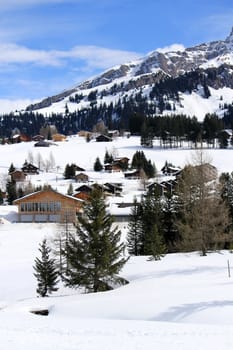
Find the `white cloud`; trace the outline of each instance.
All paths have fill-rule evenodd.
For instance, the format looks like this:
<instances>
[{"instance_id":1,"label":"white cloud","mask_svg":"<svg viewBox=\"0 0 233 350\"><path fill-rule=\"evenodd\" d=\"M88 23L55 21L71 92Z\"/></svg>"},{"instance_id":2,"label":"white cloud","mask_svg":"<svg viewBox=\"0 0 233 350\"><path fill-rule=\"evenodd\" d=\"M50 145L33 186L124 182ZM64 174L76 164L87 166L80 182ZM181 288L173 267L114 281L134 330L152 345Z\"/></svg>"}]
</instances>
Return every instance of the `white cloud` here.
<instances>
[{"instance_id":1,"label":"white cloud","mask_svg":"<svg viewBox=\"0 0 233 350\"><path fill-rule=\"evenodd\" d=\"M0 44L0 52L1 50L0 61L0 65L19 64L25 64L29 63L41 65L54 66L65 65L69 60L74 59L82 61L83 62L76 62L83 65L90 69L103 69L128 61L139 58L139 54L134 52L110 49L101 47L91 46L77 46L66 51L58 50L36 50L14 44Z\"/></svg>"},{"instance_id":2,"label":"white cloud","mask_svg":"<svg viewBox=\"0 0 233 350\"><path fill-rule=\"evenodd\" d=\"M181 52L185 50L185 47L181 44L172 44L172 45L164 47L165 48L159 48L155 50L158 51L162 53L170 52L174 52L181 51Z\"/></svg>"},{"instance_id":3,"label":"white cloud","mask_svg":"<svg viewBox=\"0 0 233 350\"><path fill-rule=\"evenodd\" d=\"M4 64L21 63L19 64L26 63L31 63L47 65L59 65L60 63L56 56L57 56L56 52L53 51L37 50L30 49L26 47L17 45L15 44L0 44L0 49L1 53L0 58L0 64Z\"/></svg>"},{"instance_id":4,"label":"white cloud","mask_svg":"<svg viewBox=\"0 0 233 350\"><path fill-rule=\"evenodd\" d=\"M17 110L18 111L19 111L26 108L26 107L36 101L28 99L18 99L14 100L8 99L0 99L0 112L1 114L13 112Z\"/></svg>"},{"instance_id":5,"label":"white cloud","mask_svg":"<svg viewBox=\"0 0 233 350\"><path fill-rule=\"evenodd\" d=\"M101 47L93 46L77 46L71 49L68 53L69 57L80 59L85 61L87 66L92 68L103 69L114 66L119 64L137 59L142 56L139 53L127 51L110 49Z\"/></svg>"}]
</instances>

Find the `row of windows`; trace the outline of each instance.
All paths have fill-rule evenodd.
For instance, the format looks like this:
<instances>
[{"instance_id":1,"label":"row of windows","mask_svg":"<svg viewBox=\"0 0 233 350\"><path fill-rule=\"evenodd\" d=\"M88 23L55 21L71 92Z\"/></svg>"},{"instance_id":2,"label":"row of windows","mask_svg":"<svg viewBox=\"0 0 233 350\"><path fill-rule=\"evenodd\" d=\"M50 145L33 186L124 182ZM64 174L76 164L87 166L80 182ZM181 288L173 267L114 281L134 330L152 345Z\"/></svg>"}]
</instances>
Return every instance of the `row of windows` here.
<instances>
[{"instance_id":1,"label":"row of windows","mask_svg":"<svg viewBox=\"0 0 233 350\"><path fill-rule=\"evenodd\" d=\"M21 212L56 212L60 210L61 208L61 202L29 202L27 203L22 203L20 204L20 208Z\"/></svg>"}]
</instances>

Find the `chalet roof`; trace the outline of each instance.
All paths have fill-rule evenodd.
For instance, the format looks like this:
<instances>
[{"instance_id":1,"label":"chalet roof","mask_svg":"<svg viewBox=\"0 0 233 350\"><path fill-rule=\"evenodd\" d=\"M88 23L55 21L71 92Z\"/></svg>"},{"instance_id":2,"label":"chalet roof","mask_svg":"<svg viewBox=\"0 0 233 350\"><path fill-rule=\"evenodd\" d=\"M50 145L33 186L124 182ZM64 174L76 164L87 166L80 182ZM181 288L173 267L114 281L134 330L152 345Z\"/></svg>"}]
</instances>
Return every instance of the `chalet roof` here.
<instances>
[{"instance_id":1,"label":"chalet roof","mask_svg":"<svg viewBox=\"0 0 233 350\"><path fill-rule=\"evenodd\" d=\"M82 185L78 187L74 190L76 191L79 192L83 192L81 191L86 192L91 192L92 191L92 187L88 185Z\"/></svg>"},{"instance_id":2,"label":"chalet roof","mask_svg":"<svg viewBox=\"0 0 233 350\"><path fill-rule=\"evenodd\" d=\"M112 138L106 135L100 134L102 135L100 135L96 137L96 141L112 141Z\"/></svg>"},{"instance_id":3,"label":"chalet roof","mask_svg":"<svg viewBox=\"0 0 233 350\"><path fill-rule=\"evenodd\" d=\"M83 202L84 201L78 198L75 198L75 197L63 194L52 189L45 189L47 190L42 190L31 193L24 196L15 200L14 199L14 204L17 204L25 200L26 199L30 198L37 197L38 194L52 192L58 195L58 196L68 198L74 201L81 202Z\"/></svg>"}]
</instances>

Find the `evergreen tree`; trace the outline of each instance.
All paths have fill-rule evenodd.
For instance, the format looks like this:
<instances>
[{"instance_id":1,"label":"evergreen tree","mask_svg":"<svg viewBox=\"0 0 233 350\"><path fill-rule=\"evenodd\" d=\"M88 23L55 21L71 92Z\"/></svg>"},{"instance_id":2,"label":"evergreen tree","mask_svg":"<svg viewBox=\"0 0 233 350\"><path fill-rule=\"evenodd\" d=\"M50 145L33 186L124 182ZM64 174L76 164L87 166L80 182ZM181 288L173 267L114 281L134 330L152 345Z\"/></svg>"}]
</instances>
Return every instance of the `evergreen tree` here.
<instances>
[{"instance_id":1,"label":"evergreen tree","mask_svg":"<svg viewBox=\"0 0 233 350\"><path fill-rule=\"evenodd\" d=\"M110 165L113 161L113 157L112 154L108 154L110 153L106 150L104 158L104 164L110 163Z\"/></svg>"},{"instance_id":2,"label":"evergreen tree","mask_svg":"<svg viewBox=\"0 0 233 350\"><path fill-rule=\"evenodd\" d=\"M73 187L72 183L70 183L68 188L67 193L68 195L72 196L73 192Z\"/></svg>"},{"instance_id":3,"label":"evergreen tree","mask_svg":"<svg viewBox=\"0 0 233 350\"><path fill-rule=\"evenodd\" d=\"M37 286L37 290L36 290L39 296L44 297L58 290L57 286L58 280L58 272L56 269L55 260L54 260L50 258L50 254L51 250L50 249L47 245L47 242L45 238L40 245L39 250L41 254L41 258L36 258L35 261L35 266L33 267L35 271L34 275L37 279L38 284Z\"/></svg>"},{"instance_id":4,"label":"evergreen tree","mask_svg":"<svg viewBox=\"0 0 233 350\"><path fill-rule=\"evenodd\" d=\"M178 216L178 206L176 198L176 195L174 195L170 193L165 193L163 200L162 213L161 223L162 225L162 231L164 239L168 252L173 252L177 251L177 244L178 244L180 240L180 236L178 230L176 226L176 220Z\"/></svg>"},{"instance_id":5,"label":"evergreen tree","mask_svg":"<svg viewBox=\"0 0 233 350\"><path fill-rule=\"evenodd\" d=\"M141 208L140 203L138 203L136 198L134 199L134 203L129 220L127 238L127 245L129 254L137 256L140 255L141 251L142 242L141 239L141 229L142 231L141 224Z\"/></svg>"},{"instance_id":6,"label":"evergreen tree","mask_svg":"<svg viewBox=\"0 0 233 350\"><path fill-rule=\"evenodd\" d=\"M0 191L0 205L3 204L3 194L1 188Z\"/></svg>"},{"instance_id":7,"label":"evergreen tree","mask_svg":"<svg viewBox=\"0 0 233 350\"><path fill-rule=\"evenodd\" d=\"M93 169L94 167L94 171L98 171L97 172L102 170L103 168L103 167L100 161L99 157L97 157L95 161L94 165Z\"/></svg>"},{"instance_id":8,"label":"evergreen tree","mask_svg":"<svg viewBox=\"0 0 233 350\"><path fill-rule=\"evenodd\" d=\"M152 230L150 234L151 240L151 248L150 246L151 254L149 260L160 260L165 254L167 249L162 236L159 232L158 229L158 225L155 224L152 228Z\"/></svg>"},{"instance_id":9,"label":"evergreen tree","mask_svg":"<svg viewBox=\"0 0 233 350\"><path fill-rule=\"evenodd\" d=\"M12 162L8 170L8 174L13 173L11 172L15 171L15 168Z\"/></svg>"},{"instance_id":10,"label":"evergreen tree","mask_svg":"<svg viewBox=\"0 0 233 350\"><path fill-rule=\"evenodd\" d=\"M164 255L166 251L162 234L161 220L162 216L162 212L161 199L156 190L155 190L147 194L145 198L142 202L142 217L141 215L142 221L142 254L147 255L151 255L154 259L158 259L159 257Z\"/></svg>"},{"instance_id":11,"label":"evergreen tree","mask_svg":"<svg viewBox=\"0 0 233 350\"><path fill-rule=\"evenodd\" d=\"M8 204L12 205L12 204L15 199L17 199L17 194L16 185L15 181L8 181L6 185L7 196Z\"/></svg>"},{"instance_id":12,"label":"evergreen tree","mask_svg":"<svg viewBox=\"0 0 233 350\"><path fill-rule=\"evenodd\" d=\"M233 173L222 173L219 179L220 180L220 184L221 196L223 200L226 204L229 211L231 221L231 225L230 226L232 231L233 229Z\"/></svg>"},{"instance_id":13,"label":"evergreen tree","mask_svg":"<svg viewBox=\"0 0 233 350\"><path fill-rule=\"evenodd\" d=\"M113 218L106 211L106 206L104 200L100 191L94 190L91 195L90 199L84 207L84 211L83 216L79 217L79 221L77 225L77 232L69 237L67 248L68 270L66 281L67 285L73 287L83 287L89 292L96 292L108 290L113 288L116 283L120 284L127 282L117 275L127 260L122 255L124 251L124 244L120 243L121 233L117 228L112 228Z\"/></svg>"},{"instance_id":14,"label":"evergreen tree","mask_svg":"<svg viewBox=\"0 0 233 350\"><path fill-rule=\"evenodd\" d=\"M76 165L72 163L71 165L67 164L65 167L64 175L65 179L71 179L75 177L76 167Z\"/></svg>"}]
</instances>

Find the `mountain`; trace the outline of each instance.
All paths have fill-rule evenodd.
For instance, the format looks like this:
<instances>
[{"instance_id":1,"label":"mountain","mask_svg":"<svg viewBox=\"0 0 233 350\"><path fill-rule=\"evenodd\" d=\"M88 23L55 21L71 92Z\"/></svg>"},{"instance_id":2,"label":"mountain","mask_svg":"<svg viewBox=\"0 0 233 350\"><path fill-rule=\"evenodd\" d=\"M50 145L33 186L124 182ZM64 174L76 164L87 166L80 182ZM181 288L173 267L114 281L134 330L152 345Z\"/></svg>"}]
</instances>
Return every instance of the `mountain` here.
<instances>
[{"instance_id":1,"label":"mountain","mask_svg":"<svg viewBox=\"0 0 233 350\"><path fill-rule=\"evenodd\" d=\"M112 105L112 113L111 118L120 118L116 111L115 106L124 106L129 102L136 105L143 100L146 105L143 112L142 105L140 111L151 115L178 114L195 115L199 119L203 119L206 113L216 113L220 115L224 113L223 104L232 104L233 98L233 27L230 34L225 40L214 41L178 51L171 51L167 52L155 51L136 61L128 63L124 63L105 72L72 88L38 102L27 107L27 111L38 111L44 114L59 113L66 115L78 111L86 110ZM137 108L134 112L138 112Z\"/></svg>"}]
</instances>

